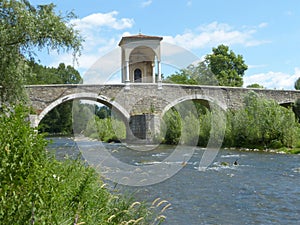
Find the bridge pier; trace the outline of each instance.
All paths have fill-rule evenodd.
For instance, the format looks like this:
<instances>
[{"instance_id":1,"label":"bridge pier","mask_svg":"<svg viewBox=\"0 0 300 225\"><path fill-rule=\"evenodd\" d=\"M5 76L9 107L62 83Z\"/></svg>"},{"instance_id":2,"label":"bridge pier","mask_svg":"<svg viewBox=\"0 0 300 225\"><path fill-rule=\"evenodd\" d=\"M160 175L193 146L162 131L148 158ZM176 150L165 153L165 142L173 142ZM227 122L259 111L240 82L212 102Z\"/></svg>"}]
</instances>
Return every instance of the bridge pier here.
<instances>
[{"instance_id":1,"label":"bridge pier","mask_svg":"<svg viewBox=\"0 0 300 225\"><path fill-rule=\"evenodd\" d=\"M129 122L129 126L127 129L127 142L133 143L148 144L154 144L157 140L157 136L160 132L160 118L158 115L150 114L142 114L138 115L135 115L131 116Z\"/></svg>"}]
</instances>

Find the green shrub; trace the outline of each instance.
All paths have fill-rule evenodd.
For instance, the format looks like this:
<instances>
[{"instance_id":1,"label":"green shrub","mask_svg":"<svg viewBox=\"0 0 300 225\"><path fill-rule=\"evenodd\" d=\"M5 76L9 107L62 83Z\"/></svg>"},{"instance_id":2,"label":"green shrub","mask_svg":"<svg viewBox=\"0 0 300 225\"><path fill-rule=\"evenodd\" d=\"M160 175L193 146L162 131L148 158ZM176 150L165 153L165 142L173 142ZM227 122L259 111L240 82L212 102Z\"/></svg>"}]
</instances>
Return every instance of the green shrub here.
<instances>
[{"instance_id":1,"label":"green shrub","mask_svg":"<svg viewBox=\"0 0 300 225\"><path fill-rule=\"evenodd\" d=\"M168 111L167 111L163 117L163 122L161 128L162 129L161 133L164 134L165 134L164 141L165 144L178 144L181 136L181 123L182 123L180 114L178 112L175 108L172 108Z\"/></svg>"},{"instance_id":2,"label":"green shrub","mask_svg":"<svg viewBox=\"0 0 300 225\"><path fill-rule=\"evenodd\" d=\"M255 146L259 148L276 148L284 146L289 147L294 146L299 138L299 125L296 120L293 111L290 109L285 108L279 105L274 101L263 98L252 92L245 97L245 107L243 108L227 114L228 122L227 121L226 143L229 143L235 147L248 147Z\"/></svg>"},{"instance_id":3,"label":"green shrub","mask_svg":"<svg viewBox=\"0 0 300 225\"><path fill-rule=\"evenodd\" d=\"M58 161L54 158L49 156L45 149L47 143L44 138L30 127L28 122L26 122L28 113L20 105L12 109L4 108L0 116L0 212L0 218L1 224L83 224L121 224L129 221L134 222L139 221L139 224L151 224L155 218L155 212L146 208L144 204L137 204L133 208L133 199L129 199L119 195L112 195L104 186L99 175L94 169L87 166L82 162L78 160L72 160Z\"/></svg>"},{"instance_id":4,"label":"green shrub","mask_svg":"<svg viewBox=\"0 0 300 225\"><path fill-rule=\"evenodd\" d=\"M163 128L166 129L165 143L170 144L178 144L180 138L184 143L188 144L198 139L198 145L206 147L209 140L214 144L223 142L223 147L240 147L264 149L269 148L277 149L283 147L291 148L296 146L300 146L299 142L300 136L300 127L292 110L281 106L273 100L268 100L252 92L246 95L244 100L245 106L237 110L227 110L226 113L216 108L212 111L202 109L198 111L199 115L198 122L195 116L187 111L182 116L173 108L164 115L164 124ZM181 102L176 108L184 108Z\"/></svg>"},{"instance_id":5,"label":"green shrub","mask_svg":"<svg viewBox=\"0 0 300 225\"><path fill-rule=\"evenodd\" d=\"M182 124L183 124L182 132L182 136L181 138L183 143L185 144L194 146L198 144L199 134L199 120L191 113L189 113L183 120Z\"/></svg>"},{"instance_id":6,"label":"green shrub","mask_svg":"<svg viewBox=\"0 0 300 225\"><path fill-rule=\"evenodd\" d=\"M108 118L100 119L96 116L93 117L93 118L88 121L84 134L89 137L98 139L105 142L122 140L126 138L126 128L125 123L117 119Z\"/></svg>"},{"instance_id":7,"label":"green shrub","mask_svg":"<svg viewBox=\"0 0 300 225\"><path fill-rule=\"evenodd\" d=\"M296 142L295 147L296 148L300 148L300 140L299 138Z\"/></svg>"},{"instance_id":8,"label":"green shrub","mask_svg":"<svg viewBox=\"0 0 300 225\"><path fill-rule=\"evenodd\" d=\"M281 141L277 140L272 140L270 143L269 148L272 149L279 149L283 147L283 145Z\"/></svg>"}]
</instances>

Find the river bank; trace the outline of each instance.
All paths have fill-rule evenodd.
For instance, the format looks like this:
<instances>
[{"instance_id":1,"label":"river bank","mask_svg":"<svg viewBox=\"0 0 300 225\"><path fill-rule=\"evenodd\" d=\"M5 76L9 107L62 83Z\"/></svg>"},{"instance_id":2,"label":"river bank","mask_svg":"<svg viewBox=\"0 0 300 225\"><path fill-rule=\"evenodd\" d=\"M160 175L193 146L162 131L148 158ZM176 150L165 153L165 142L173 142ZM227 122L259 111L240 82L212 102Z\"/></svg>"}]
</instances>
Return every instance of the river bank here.
<instances>
[{"instance_id":1,"label":"river bank","mask_svg":"<svg viewBox=\"0 0 300 225\"><path fill-rule=\"evenodd\" d=\"M268 153L287 154L300 154L300 147L291 148L283 147L276 149L260 149L256 148L236 147L225 147L221 149L223 149L227 150L244 151L263 152ZM68 138L76 142L77 141L84 141L97 142L101 142L109 144L120 143L124 144L126 147L127 143L124 141L108 142L104 142L98 139L89 137L82 135L70 136L72 135L63 135L61 136L47 136L47 139L56 138ZM174 145L164 144L162 145L169 146L176 146L178 145Z\"/></svg>"},{"instance_id":2,"label":"river bank","mask_svg":"<svg viewBox=\"0 0 300 225\"><path fill-rule=\"evenodd\" d=\"M249 148L241 148L234 147L230 148L223 148L229 150L243 151L262 152L269 153L286 154L300 154L300 148L287 148L285 147L277 149L265 149Z\"/></svg>"}]
</instances>

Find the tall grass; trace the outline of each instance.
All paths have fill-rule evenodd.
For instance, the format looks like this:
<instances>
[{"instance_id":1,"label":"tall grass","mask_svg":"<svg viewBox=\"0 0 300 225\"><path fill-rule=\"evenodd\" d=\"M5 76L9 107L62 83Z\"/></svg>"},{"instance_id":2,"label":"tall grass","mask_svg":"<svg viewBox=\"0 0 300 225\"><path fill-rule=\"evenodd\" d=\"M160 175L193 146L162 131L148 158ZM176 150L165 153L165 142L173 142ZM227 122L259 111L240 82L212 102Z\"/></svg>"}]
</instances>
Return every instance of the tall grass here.
<instances>
[{"instance_id":1,"label":"tall grass","mask_svg":"<svg viewBox=\"0 0 300 225\"><path fill-rule=\"evenodd\" d=\"M113 194L105 188L100 176L94 169L87 166L82 162L78 160L70 160L58 161L47 153L45 149L47 143L43 137L32 129L26 121L28 113L23 107L19 106L12 108L3 108L0 118L0 224L57 224L61 225L68 224L99 224L103 225L110 224L159 224L164 218L157 216L157 207L152 208L140 203L134 203L134 200L122 195Z\"/></svg>"}]
</instances>

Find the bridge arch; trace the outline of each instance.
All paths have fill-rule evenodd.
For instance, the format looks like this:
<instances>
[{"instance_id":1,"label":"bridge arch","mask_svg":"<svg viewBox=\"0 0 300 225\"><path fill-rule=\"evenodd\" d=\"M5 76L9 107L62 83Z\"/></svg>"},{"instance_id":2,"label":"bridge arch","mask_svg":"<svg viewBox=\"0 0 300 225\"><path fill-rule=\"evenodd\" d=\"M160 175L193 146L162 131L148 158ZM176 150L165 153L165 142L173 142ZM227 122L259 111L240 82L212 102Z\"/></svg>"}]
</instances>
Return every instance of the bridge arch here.
<instances>
[{"instance_id":1,"label":"bridge arch","mask_svg":"<svg viewBox=\"0 0 300 225\"><path fill-rule=\"evenodd\" d=\"M194 94L196 95L188 95L178 98L171 102L167 105L164 108L161 114L161 117L163 117L165 113L173 107L180 103L190 100L199 100L206 101L210 106L210 103L216 104L218 106L223 110L225 111L227 110L227 106L225 102L222 102L218 100L208 96L199 94Z\"/></svg>"},{"instance_id":2,"label":"bridge arch","mask_svg":"<svg viewBox=\"0 0 300 225\"><path fill-rule=\"evenodd\" d=\"M291 101L287 100L289 101L284 101L278 102L279 105L284 107L287 108L288 108L294 105L295 102Z\"/></svg>"},{"instance_id":3,"label":"bridge arch","mask_svg":"<svg viewBox=\"0 0 300 225\"><path fill-rule=\"evenodd\" d=\"M129 113L119 104L117 102L111 101L106 96L95 94L97 93L90 93L86 92L88 93L76 93L65 96L60 98L56 100L50 104L38 115L34 125L38 126L41 121L45 116L48 113L53 109L59 105L65 102L77 99L80 100L90 100L98 102L108 106L111 107L117 111L128 121L130 117Z\"/></svg>"}]
</instances>

